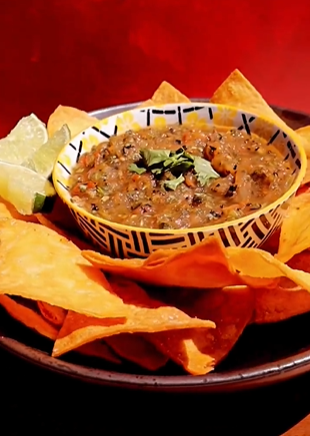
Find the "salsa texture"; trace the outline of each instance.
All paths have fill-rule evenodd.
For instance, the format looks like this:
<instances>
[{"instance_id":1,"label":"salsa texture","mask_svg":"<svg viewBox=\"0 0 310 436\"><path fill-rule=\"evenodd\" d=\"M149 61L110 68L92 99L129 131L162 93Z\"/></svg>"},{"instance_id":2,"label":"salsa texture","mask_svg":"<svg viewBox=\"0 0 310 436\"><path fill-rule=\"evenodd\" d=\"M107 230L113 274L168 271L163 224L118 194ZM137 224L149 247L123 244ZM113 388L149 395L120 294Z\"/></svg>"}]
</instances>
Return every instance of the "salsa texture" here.
<instances>
[{"instance_id":1,"label":"salsa texture","mask_svg":"<svg viewBox=\"0 0 310 436\"><path fill-rule=\"evenodd\" d=\"M193 228L219 223L243 217L275 201L288 190L292 183L292 169L289 162L285 161L273 145L269 145L262 139L238 130L223 131L192 125L175 125L162 128L149 127L136 132L130 131L118 136L113 136L107 141L93 147L91 151L82 155L72 173L70 194L73 202L92 214L110 221L132 226L156 229L170 229Z\"/></svg>"}]
</instances>

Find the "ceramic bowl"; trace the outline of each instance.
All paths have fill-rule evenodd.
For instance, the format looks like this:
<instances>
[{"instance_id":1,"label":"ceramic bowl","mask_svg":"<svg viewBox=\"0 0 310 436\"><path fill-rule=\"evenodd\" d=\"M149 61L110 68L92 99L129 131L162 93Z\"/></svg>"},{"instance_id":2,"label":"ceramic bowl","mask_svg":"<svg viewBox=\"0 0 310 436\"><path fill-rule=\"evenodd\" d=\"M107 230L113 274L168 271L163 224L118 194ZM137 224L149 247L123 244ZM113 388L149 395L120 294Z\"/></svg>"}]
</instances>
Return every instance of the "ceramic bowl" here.
<instances>
[{"instance_id":1,"label":"ceramic bowl","mask_svg":"<svg viewBox=\"0 0 310 436\"><path fill-rule=\"evenodd\" d=\"M208 236L215 235L219 237L225 246L256 247L265 242L282 223L284 208L290 198L294 196L303 179L307 164L305 153L297 134L272 120L254 115L229 106L204 103L188 103L186 104L172 104L155 107L131 110L120 114L111 116L82 132L68 143L59 155L53 170L53 181L56 190L61 199L65 202L84 234L103 252L116 257L126 258L133 257L148 257L150 253L162 248L182 248L189 247L200 242ZM168 229L153 229L134 227L116 223L94 216L70 201L69 184L71 172L82 154L89 151L95 145L107 140L110 136L121 134L128 130L137 130L150 126L162 126L176 123L206 125L217 127L234 128L258 135L274 145L280 152L284 160L288 160L291 164L294 177L291 187L278 200L255 212L239 219L206 227L174 230Z\"/></svg>"}]
</instances>

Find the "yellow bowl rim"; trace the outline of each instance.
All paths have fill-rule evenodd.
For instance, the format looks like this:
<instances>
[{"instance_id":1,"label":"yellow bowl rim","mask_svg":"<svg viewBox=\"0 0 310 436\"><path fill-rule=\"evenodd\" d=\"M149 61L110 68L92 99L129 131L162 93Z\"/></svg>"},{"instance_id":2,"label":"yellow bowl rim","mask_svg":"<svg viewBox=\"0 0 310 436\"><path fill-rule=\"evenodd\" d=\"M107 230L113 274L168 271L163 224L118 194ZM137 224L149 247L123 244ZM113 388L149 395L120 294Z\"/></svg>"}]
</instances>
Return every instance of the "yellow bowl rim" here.
<instances>
[{"instance_id":1,"label":"yellow bowl rim","mask_svg":"<svg viewBox=\"0 0 310 436\"><path fill-rule=\"evenodd\" d=\"M145 227L137 227L110 221L92 214L63 197L57 182L57 162L70 144L69 143L64 146L57 157L52 174L53 183L57 194L68 207L81 215L104 225L127 233L134 231L136 232L153 233L165 235L182 235L190 233L206 232L211 233L215 232L219 230L237 226L241 224L264 215L278 206L284 204L298 190L305 175L307 166L307 157L303 146L301 137L292 129L288 125L283 126L278 120L276 121L266 116L262 116L236 107L224 104L208 103L199 103L199 105L204 107L215 106L227 110L241 112L251 116L251 115L263 121L268 124L272 124L287 135L287 137L292 139L297 146L300 156L301 167L295 180L291 187L280 197L275 201L262 208L250 214L235 220L228 221L218 224L200 227L177 229L153 229ZM156 109L160 107L173 106L180 107L189 105L192 103L168 103L170 104L156 105ZM139 111L149 109L155 106L148 106L150 107L135 108L125 112ZM124 112L112 115L101 120L98 120L98 124L107 119L114 117L121 116ZM71 142L76 137L83 133L81 132L69 141ZM83 131L86 132L93 127L89 127Z\"/></svg>"}]
</instances>

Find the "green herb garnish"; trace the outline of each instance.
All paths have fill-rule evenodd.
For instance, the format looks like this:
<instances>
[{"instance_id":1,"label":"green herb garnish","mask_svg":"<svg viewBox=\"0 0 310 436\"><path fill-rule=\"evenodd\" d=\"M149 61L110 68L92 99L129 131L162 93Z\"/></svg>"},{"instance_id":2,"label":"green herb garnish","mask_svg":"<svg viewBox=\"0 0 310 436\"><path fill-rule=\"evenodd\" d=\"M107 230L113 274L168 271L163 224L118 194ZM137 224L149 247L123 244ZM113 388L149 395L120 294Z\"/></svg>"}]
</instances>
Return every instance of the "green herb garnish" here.
<instances>
[{"instance_id":1,"label":"green herb garnish","mask_svg":"<svg viewBox=\"0 0 310 436\"><path fill-rule=\"evenodd\" d=\"M177 178L176 178L169 180L163 182L163 186L167 189L172 190L174 191L180 184L184 182L185 178L181 175Z\"/></svg>"},{"instance_id":2,"label":"green herb garnish","mask_svg":"<svg viewBox=\"0 0 310 436\"><path fill-rule=\"evenodd\" d=\"M143 149L139 152L142 157L147 166L147 167L151 167L155 165L162 164L168 159L170 155L170 151L166 150L153 150Z\"/></svg>"},{"instance_id":3,"label":"green herb garnish","mask_svg":"<svg viewBox=\"0 0 310 436\"><path fill-rule=\"evenodd\" d=\"M194 166L195 172L197 175L198 182L203 186L204 186L210 181L208 180L214 179L219 177L219 175L213 168L210 162L209 161L198 156L194 156Z\"/></svg>"},{"instance_id":4,"label":"green herb garnish","mask_svg":"<svg viewBox=\"0 0 310 436\"><path fill-rule=\"evenodd\" d=\"M137 165L133 163L134 164L129 165L129 166L128 170L136 173L140 175L146 172L147 170L147 169L142 167L138 167Z\"/></svg>"},{"instance_id":5,"label":"green herb garnish","mask_svg":"<svg viewBox=\"0 0 310 436\"><path fill-rule=\"evenodd\" d=\"M162 150L152 150L144 149L140 150L141 160L136 164L129 165L129 170L141 174L148 171L158 177L162 176L165 172L169 171L176 178L162 182L165 188L174 190L185 180L184 175L187 171L192 169L194 171L201 186L205 186L211 179L218 178L219 174L214 169L209 161L200 157L189 154L184 148L181 148L176 151Z\"/></svg>"}]
</instances>

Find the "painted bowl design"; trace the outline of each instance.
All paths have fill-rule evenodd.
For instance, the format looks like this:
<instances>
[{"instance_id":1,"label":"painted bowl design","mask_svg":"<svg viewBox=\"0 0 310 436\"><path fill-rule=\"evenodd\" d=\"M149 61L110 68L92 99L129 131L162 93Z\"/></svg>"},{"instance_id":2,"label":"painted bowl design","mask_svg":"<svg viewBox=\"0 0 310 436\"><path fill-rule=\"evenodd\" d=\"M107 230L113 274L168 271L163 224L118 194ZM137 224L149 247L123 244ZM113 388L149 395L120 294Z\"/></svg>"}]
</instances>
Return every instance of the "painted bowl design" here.
<instances>
[{"instance_id":1,"label":"painted bowl design","mask_svg":"<svg viewBox=\"0 0 310 436\"><path fill-rule=\"evenodd\" d=\"M163 248L182 248L189 247L200 242L207 237L213 235L218 236L225 246L252 247L257 247L267 240L281 224L283 217L283 211L289 199L294 196L303 179L306 170L307 162L303 147L297 135L292 130L283 128L272 120L254 115L232 107L205 103L193 103L189 104L172 104L140 109L136 109L106 118L84 131L74 138L64 148L59 155L53 171L53 180L57 193L67 205L85 235L103 252L119 258L140 257L148 257L150 253ZM69 181L72 170L83 153L90 151L93 146L107 140L113 135L121 134L128 130L137 130L150 126L160 127L176 124L194 124L202 126L234 128L255 134L273 144L280 152L284 160L288 160L292 166L293 182L288 191L272 204L239 219L206 227L174 230L168 229L152 229L128 226L108 221L93 215L71 202L69 190Z\"/></svg>"}]
</instances>

